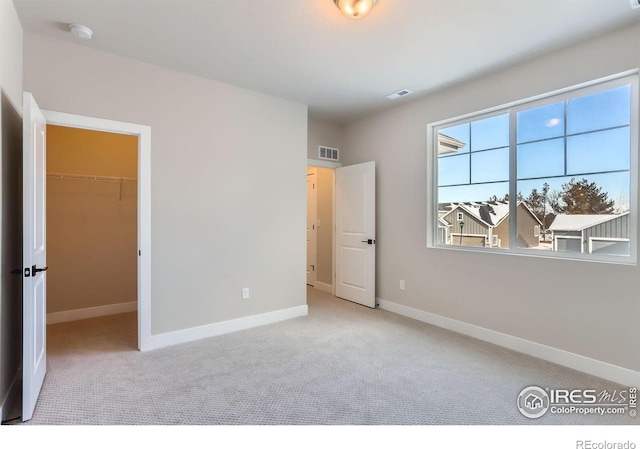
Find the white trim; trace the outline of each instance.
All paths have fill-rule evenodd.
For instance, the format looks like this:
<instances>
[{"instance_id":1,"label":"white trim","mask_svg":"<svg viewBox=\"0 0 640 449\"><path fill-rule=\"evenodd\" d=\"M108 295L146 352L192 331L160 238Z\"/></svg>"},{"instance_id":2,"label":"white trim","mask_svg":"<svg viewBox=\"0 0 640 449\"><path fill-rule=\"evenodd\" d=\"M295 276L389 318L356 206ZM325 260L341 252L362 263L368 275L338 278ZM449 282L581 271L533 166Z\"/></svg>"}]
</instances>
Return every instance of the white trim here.
<instances>
[{"instance_id":1,"label":"white trim","mask_svg":"<svg viewBox=\"0 0 640 449\"><path fill-rule=\"evenodd\" d=\"M52 111L43 110L44 117L49 124L138 136L138 248L141 254L138 258L138 349L141 351L151 337L151 126L136 124Z\"/></svg>"},{"instance_id":2,"label":"white trim","mask_svg":"<svg viewBox=\"0 0 640 449\"><path fill-rule=\"evenodd\" d=\"M121 303L87 308L77 309L65 311L48 313L46 317L47 325L98 317L118 314L132 312L137 310L137 301L133 301L131 302Z\"/></svg>"},{"instance_id":3,"label":"white trim","mask_svg":"<svg viewBox=\"0 0 640 449\"><path fill-rule=\"evenodd\" d=\"M307 162L307 166L311 166L324 168L328 168L333 169L342 167L342 163L321 160L313 159L309 159L308 157Z\"/></svg>"},{"instance_id":4,"label":"white trim","mask_svg":"<svg viewBox=\"0 0 640 449\"><path fill-rule=\"evenodd\" d=\"M336 264L337 260L336 247L336 221L335 223L336 215L336 176L335 169L333 169L332 178L333 183L332 186L332 224L331 222L332 230L332 285L331 294L335 296L336 276Z\"/></svg>"},{"instance_id":5,"label":"white trim","mask_svg":"<svg viewBox=\"0 0 640 449\"><path fill-rule=\"evenodd\" d=\"M413 308L389 301L378 299L379 307L384 310L404 316L481 340L554 363L627 386L633 386L640 385L640 372L635 371L622 367L549 346L460 321Z\"/></svg>"},{"instance_id":6,"label":"white trim","mask_svg":"<svg viewBox=\"0 0 640 449\"><path fill-rule=\"evenodd\" d=\"M242 330L308 315L308 305L294 307L230 320L157 335L152 335L145 343L141 350L145 351L162 348L168 346L190 342Z\"/></svg>"},{"instance_id":7,"label":"white trim","mask_svg":"<svg viewBox=\"0 0 640 449\"><path fill-rule=\"evenodd\" d=\"M630 242L630 238L618 238L596 237L589 237L588 246L588 248L590 255L593 251L593 243L594 241L615 242Z\"/></svg>"},{"instance_id":8,"label":"white trim","mask_svg":"<svg viewBox=\"0 0 640 449\"><path fill-rule=\"evenodd\" d=\"M566 251L558 251L557 247L557 243L558 239L571 240L582 240L582 236L561 235L555 236L554 234L553 241L553 245L552 247L554 252L562 252L564 253ZM581 248L582 248L583 244L581 242ZM582 249L581 249L581 253L583 252ZM568 251L571 252L573 251Z\"/></svg>"},{"instance_id":9,"label":"white trim","mask_svg":"<svg viewBox=\"0 0 640 449\"><path fill-rule=\"evenodd\" d=\"M12 381L5 395L0 404L0 424L8 418L5 414L5 406L10 406L13 398L21 394L22 369L21 365L16 372Z\"/></svg>"},{"instance_id":10,"label":"white trim","mask_svg":"<svg viewBox=\"0 0 640 449\"><path fill-rule=\"evenodd\" d=\"M314 287L321 291L331 294L333 294L333 285L317 281Z\"/></svg>"},{"instance_id":11,"label":"white trim","mask_svg":"<svg viewBox=\"0 0 640 449\"><path fill-rule=\"evenodd\" d=\"M449 235L454 236L458 236L458 238L461 234L464 237L468 236L469 237L483 237L486 239L489 237L485 234L481 234L459 233L452 233Z\"/></svg>"}]
</instances>

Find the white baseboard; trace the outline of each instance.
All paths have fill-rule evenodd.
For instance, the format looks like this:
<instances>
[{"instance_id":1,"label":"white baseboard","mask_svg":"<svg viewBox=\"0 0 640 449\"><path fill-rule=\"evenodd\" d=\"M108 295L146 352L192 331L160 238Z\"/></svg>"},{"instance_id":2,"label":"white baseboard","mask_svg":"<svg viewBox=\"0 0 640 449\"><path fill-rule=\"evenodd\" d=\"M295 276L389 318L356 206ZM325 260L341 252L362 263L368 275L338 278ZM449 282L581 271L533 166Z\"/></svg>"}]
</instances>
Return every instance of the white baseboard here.
<instances>
[{"instance_id":1,"label":"white baseboard","mask_svg":"<svg viewBox=\"0 0 640 449\"><path fill-rule=\"evenodd\" d=\"M211 324L167 333L156 335L152 335L144 340L140 349L142 351L157 349L164 347L198 340L246 329L308 315L308 305L294 307L240 318Z\"/></svg>"},{"instance_id":2,"label":"white baseboard","mask_svg":"<svg viewBox=\"0 0 640 449\"><path fill-rule=\"evenodd\" d=\"M4 414L9 413L11 407L12 401L20 392L20 388L22 376L22 367L19 367L5 395L0 403L0 423L10 418ZM15 417L11 417L12 419Z\"/></svg>"},{"instance_id":3,"label":"white baseboard","mask_svg":"<svg viewBox=\"0 0 640 449\"><path fill-rule=\"evenodd\" d=\"M548 361L627 386L640 386L640 372L635 371L556 348L537 343L517 337L467 323L381 299L377 299L381 309L411 318L465 335L469 336Z\"/></svg>"},{"instance_id":4,"label":"white baseboard","mask_svg":"<svg viewBox=\"0 0 640 449\"><path fill-rule=\"evenodd\" d=\"M137 301L101 306L50 313L47 314L47 325L65 322L110 315L132 312L137 310Z\"/></svg>"},{"instance_id":5,"label":"white baseboard","mask_svg":"<svg viewBox=\"0 0 640 449\"><path fill-rule=\"evenodd\" d=\"M325 283L321 282L316 282L315 286L314 287L321 291L326 292L330 294L333 294L333 286L330 284Z\"/></svg>"}]
</instances>

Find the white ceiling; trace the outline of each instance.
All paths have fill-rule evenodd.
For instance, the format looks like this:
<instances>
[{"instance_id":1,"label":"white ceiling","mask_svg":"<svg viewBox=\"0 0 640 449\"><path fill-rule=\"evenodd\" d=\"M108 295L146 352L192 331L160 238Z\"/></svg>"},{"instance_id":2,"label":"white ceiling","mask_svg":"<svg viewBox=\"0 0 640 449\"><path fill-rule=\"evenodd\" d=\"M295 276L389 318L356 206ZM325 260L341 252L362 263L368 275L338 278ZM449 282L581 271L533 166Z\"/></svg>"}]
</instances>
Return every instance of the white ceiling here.
<instances>
[{"instance_id":1,"label":"white ceiling","mask_svg":"<svg viewBox=\"0 0 640 449\"><path fill-rule=\"evenodd\" d=\"M139 0L47 1L13 0L25 31L39 33L78 44L308 104L311 118L342 124L413 99L419 95L527 58L563 47L582 39L640 21L640 9L631 9L629 0L380 0L368 17L355 21L344 18L330 0L184 0L162 1ZM85 24L95 31L92 41L80 41L68 32L68 23ZM404 88L414 90L413 95L392 102L383 96Z\"/></svg>"}]
</instances>

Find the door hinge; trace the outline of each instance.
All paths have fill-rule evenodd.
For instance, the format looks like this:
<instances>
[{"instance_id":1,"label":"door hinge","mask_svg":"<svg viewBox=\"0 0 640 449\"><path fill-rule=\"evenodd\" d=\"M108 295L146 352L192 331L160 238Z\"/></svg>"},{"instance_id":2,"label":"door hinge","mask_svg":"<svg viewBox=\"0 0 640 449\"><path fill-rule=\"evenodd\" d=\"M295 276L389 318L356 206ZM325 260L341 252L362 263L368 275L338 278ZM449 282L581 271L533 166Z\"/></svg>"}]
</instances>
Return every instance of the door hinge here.
<instances>
[{"instance_id":1,"label":"door hinge","mask_svg":"<svg viewBox=\"0 0 640 449\"><path fill-rule=\"evenodd\" d=\"M139 255L140 257L141 255L141 250L138 251Z\"/></svg>"}]
</instances>

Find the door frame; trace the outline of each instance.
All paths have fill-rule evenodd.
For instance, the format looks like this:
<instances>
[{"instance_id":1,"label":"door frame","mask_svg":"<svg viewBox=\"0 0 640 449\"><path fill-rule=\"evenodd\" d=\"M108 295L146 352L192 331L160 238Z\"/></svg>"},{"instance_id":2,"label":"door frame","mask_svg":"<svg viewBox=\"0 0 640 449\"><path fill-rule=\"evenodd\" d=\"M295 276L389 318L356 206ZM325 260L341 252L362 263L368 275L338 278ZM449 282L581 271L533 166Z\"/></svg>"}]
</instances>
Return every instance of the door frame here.
<instances>
[{"instance_id":1,"label":"door frame","mask_svg":"<svg viewBox=\"0 0 640 449\"><path fill-rule=\"evenodd\" d=\"M307 285L309 286L316 287L317 283L318 238L319 229L316 229L318 212L318 189L316 189L316 183L319 188L318 177L318 167L307 166L307 249ZM308 229L310 208L311 203L313 205L315 210L311 214L314 221L312 224L313 245L310 245L309 234L310 230ZM311 265L309 261L310 252L315 253L315 259ZM310 196L310 176L313 177L312 187L311 189L313 193ZM313 267L313 271L310 275L309 268L311 266ZM310 282L310 277L312 278L312 282Z\"/></svg>"},{"instance_id":2,"label":"door frame","mask_svg":"<svg viewBox=\"0 0 640 449\"><path fill-rule=\"evenodd\" d=\"M332 230L332 281L331 294L335 296L336 284L336 273L335 269L336 265L335 236L335 169L342 167L342 163L307 158L307 167L327 168L334 171L332 197L332 224L331 222Z\"/></svg>"},{"instance_id":3,"label":"door frame","mask_svg":"<svg viewBox=\"0 0 640 449\"><path fill-rule=\"evenodd\" d=\"M137 303L138 325L138 350L144 351L152 347L150 343L151 337L151 185L151 127L149 126L52 111L43 109L42 112L48 124L83 129L138 136L138 231L138 246L137 281L138 287Z\"/></svg>"}]
</instances>

